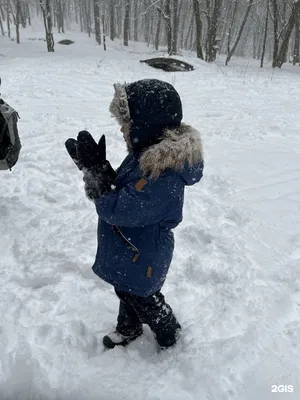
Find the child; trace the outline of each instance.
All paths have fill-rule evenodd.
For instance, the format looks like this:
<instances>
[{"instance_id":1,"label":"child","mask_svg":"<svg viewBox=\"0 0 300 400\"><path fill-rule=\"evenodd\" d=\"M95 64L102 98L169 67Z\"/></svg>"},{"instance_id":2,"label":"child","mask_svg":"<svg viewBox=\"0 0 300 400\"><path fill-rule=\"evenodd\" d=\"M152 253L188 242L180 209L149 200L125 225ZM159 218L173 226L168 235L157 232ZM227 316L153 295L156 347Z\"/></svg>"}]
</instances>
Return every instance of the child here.
<instances>
[{"instance_id":1,"label":"child","mask_svg":"<svg viewBox=\"0 0 300 400\"><path fill-rule=\"evenodd\" d=\"M119 345L125 346L143 333L143 323L148 324L161 348L169 348L176 343L181 327L171 308L165 301L161 289L165 281L172 258L174 246L173 229L181 222L185 186L195 184L201 180L203 169L202 147L199 133L189 126L182 123L182 105L179 95L171 84L150 78L129 84L115 84L115 94L110 106L110 111L120 124L129 154L115 173L106 158L104 135L97 145L88 132L79 132L77 140L70 139L65 143L70 155L84 174L85 187L87 196L95 202L99 217L98 236L98 248L93 270L100 278L113 285L120 302L116 330L103 338L104 345L109 349Z\"/></svg>"}]
</instances>

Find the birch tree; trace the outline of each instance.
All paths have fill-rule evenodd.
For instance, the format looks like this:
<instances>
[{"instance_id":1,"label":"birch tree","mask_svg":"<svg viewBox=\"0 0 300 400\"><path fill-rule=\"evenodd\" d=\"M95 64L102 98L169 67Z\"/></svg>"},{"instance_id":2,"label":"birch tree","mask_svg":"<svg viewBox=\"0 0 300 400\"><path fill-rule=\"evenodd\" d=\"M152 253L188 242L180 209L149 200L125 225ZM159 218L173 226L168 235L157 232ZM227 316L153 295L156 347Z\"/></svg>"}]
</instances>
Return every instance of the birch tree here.
<instances>
[{"instance_id":1,"label":"birch tree","mask_svg":"<svg viewBox=\"0 0 300 400\"><path fill-rule=\"evenodd\" d=\"M47 47L48 52L54 52L54 42L52 30L53 25L52 21L51 6L51 1L49 0L40 0L40 4L42 12L45 30Z\"/></svg>"}]
</instances>

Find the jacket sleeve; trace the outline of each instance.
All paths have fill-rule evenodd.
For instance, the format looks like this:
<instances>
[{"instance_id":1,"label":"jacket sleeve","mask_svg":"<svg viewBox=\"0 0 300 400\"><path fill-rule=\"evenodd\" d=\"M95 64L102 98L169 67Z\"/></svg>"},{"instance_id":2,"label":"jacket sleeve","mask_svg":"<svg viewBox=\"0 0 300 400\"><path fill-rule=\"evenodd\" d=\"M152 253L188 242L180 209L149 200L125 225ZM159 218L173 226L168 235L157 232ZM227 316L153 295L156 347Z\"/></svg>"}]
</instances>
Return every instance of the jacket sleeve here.
<instances>
[{"instance_id":1,"label":"jacket sleeve","mask_svg":"<svg viewBox=\"0 0 300 400\"><path fill-rule=\"evenodd\" d=\"M96 200L96 209L100 218L112 225L117 225L121 227L140 227L154 224L166 219L170 210L174 216L174 208L182 207L184 191L184 183L179 177L171 176L165 176L153 181L148 180L146 184L141 189L138 184L139 180L132 182L118 191L114 190L105 194Z\"/></svg>"}]
</instances>

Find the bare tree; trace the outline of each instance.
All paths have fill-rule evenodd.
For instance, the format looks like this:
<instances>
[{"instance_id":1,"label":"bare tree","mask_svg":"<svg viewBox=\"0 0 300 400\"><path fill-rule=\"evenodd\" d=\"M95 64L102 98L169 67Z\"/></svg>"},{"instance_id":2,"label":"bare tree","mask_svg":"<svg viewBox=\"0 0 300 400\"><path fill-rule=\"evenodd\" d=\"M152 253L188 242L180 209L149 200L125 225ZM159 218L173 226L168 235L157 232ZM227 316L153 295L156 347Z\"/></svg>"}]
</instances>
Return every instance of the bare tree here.
<instances>
[{"instance_id":1,"label":"bare tree","mask_svg":"<svg viewBox=\"0 0 300 400\"><path fill-rule=\"evenodd\" d=\"M157 10L158 15L157 20L157 25L155 37L155 48L158 52L159 46L159 44L161 33L162 15L161 8L160 6ZM162 4L162 0L161 0L161 4Z\"/></svg>"},{"instance_id":2,"label":"bare tree","mask_svg":"<svg viewBox=\"0 0 300 400\"><path fill-rule=\"evenodd\" d=\"M151 0L0 0L0 34L11 36L11 23L16 25L15 41L20 42L21 29L31 22L31 16L44 19L47 41L50 50L53 43L52 27L57 27L59 33L69 29L72 23L77 23L82 32L87 32L90 37L94 32L97 43L102 43L101 28L101 20L103 33L107 33L112 41L117 37L123 39L126 46L131 38L135 41L141 40L159 50L160 45L167 46L169 55L176 54L182 49L195 51L198 57L209 62L215 61L218 53L225 54L227 64L233 55L251 57L260 61L262 66L265 58L273 61L273 67L281 67L284 62L300 63L300 18L298 14L298 0Z\"/></svg>"},{"instance_id":3,"label":"bare tree","mask_svg":"<svg viewBox=\"0 0 300 400\"><path fill-rule=\"evenodd\" d=\"M295 24L295 39L294 43L293 60L293 65L299 64L300 62L300 25L299 20L297 17Z\"/></svg>"},{"instance_id":4,"label":"bare tree","mask_svg":"<svg viewBox=\"0 0 300 400\"><path fill-rule=\"evenodd\" d=\"M99 0L93 0L94 10L94 17L95 33L95 37L98 44L101 45L101 39L100 20L100 9Z\"/></svg>"},{"instance_id":5,"label":"bare tree","mask_svg":"<svg viewBox=\"0 0 300 400\"><path fill-rule=\"evenodd\" d=\"M166 24L166 33L168 49L168 54L172 55L172 33L171 14L171 0L165 0L165 6L164 11L162 14L163 18L164 17Z\"/></svg>"},{"instance_id":6,"label":"bare tree","mask_svg":"<svg viewBox=\"0 0 300 400\"><path fill-rule=\"evenodd\" d=\"M134 16L133 15L134 21L134 41L138 41L138 7L139 5L138 0L134 0L133 12Z\"/></svg>"},{"instance_id":7,"label":"bare tree","mask_svg":"<svg viewBox=\"0 0 300 400\"><path fill-rule=\"evenodd\" d=\"M172 33L173 31L172 38L172 54L176 54L177 53L177 49L178 31L179 24L178 5L178 0L173 0L173 24Z\"/></svg>"},{"instance_id":8,"label":"bare tree","mask_svg":"<svg viewBox=\"0 0 300 400\"><path fill-rule=\"evenodd\" d=\"M230 53L230 49L232 34L232 30L234 25L234 21L236 16L238 1L239 0L235 0L232 12L232 16L230 25L229 26L227 42L227 56L226 60L225 65L228 65L228 58Z\"/></svg>"},{"instance_id":9,"label":"bare tree","mask_svg":"<svg viewBox=\"0 0 300 400\"><path fill-rule=\"evenodd\" d=\"M59 34L60 32L65 33L64 30L64 7L62 1L64 0L56 0L56 4L55 11L57 23L58 30Z\"/></svg>"},{"instance_id":10,"label":"bare tree","mask_svg":"<svg viewBox=\"0 0 300 400\"><path fill-rule=\"evenodd\" d=\"M150 0L144 0L144 10L143 14L144 24L144 40L147 44L149 42L150 24L150 16L149 9L151 5Z\"/></svg>"},{"instance_id":11,"label":"bare tree","mask_svg":"<svg viewBox=\"0 0 300 400\"><path fill-rule=\"evenodd\" d=\"M11 35L10 23L11 7L10 0L7 0L6 3L7 20L7 24L8 36L10 39Z\"/></svg>"},{"instance_id":12,"label":"bare tree","mask_svg":"<svg viewBox=\"0 0 300 400\"><path fill-rule=\"evenodd\" d=\"M193 0L194 13L196 26L196 32L197 52L197 57L201 59L204 59L201 41L202 37L202 25L200 13L200 9L199 0Z\"/></svg>"},{"instance_id":13,"label":"bare tree","mask_svg":"<svg viewBox=\"0 0 300 400\"><path fill-rule=\"evenodd\" d=\"M54 52L54 42L52 30L53 25L52 21L51 4L50 0L40 0L40 4L43 16L45 30L47 47L48 52Z\"/></svg>"},{"instance_id":14,"label":"bare tree","mask_svg":"<svg viewBox=\"0 0 300 400\"><path fill-rule=\"evenodd\" d=\"M90 0L83 0L83 4L85 20L85 26L89 37L91 36L91 32L92 30L91 26L92 20L91 7Z\"/></svg>"},{"instance_id":15,"label":"bare tree","mask_svg":"<svg viewBox=\"0 0 300 400\"><path fill-rule=\"evenodd\" d=\"M0 27L2 35L3 36L5 36L4 25L3 27L3 22L5 18L5 14L1 4L0 2Z\"/></svg>"},{"instance_id":16,"label":"bare tree","mask_svg":"<svg viewBox=\"0 0 300 400\"><path fill-rule=\"evenodd\" d=\"M207 23L208 27L207 31L206 52L206 61L211 62L215 61L218 47L218 42L217 33L221 11L222 4L223 0L214 0L214 2L210 2L210 0L206 0L206 7ZM212 10L211 9L211 3L214 3Z\"/></svg>"},{"instance_id":17,"label":"bare tree","mask_svg":"<svg viewBox=\"0 0 300 400\"><path fill-rule=\"evenodd\" d=\"M15 7L16 5L16 13L14 19L15 24L16 28L16 41L19 45L20 41L20 27L21 9L21 2L20 0L16 0Z\"/></svg>"},{"instance_id":18,"label":"bare tree","mask_svg":"<svg viewBox=\"0 0 300 400\"><path fill-rule=\"evenodd\" d=\"M29 2L27 2L26 5L26 13L28 21L28 23L31 27L31 15L30 11Z\"/></svg>"},{"instance_id":19,"label":"bare tree","mask_svg":"<svg viewBox=\"0 0 300 400\"><path fill-rule=\"evenodd\" d=\"M129 42L129 27L130 9L130 5L129 0L126 0L125 8L124 25L124 46L128 46Z\"/></svg>"},{"instance_id":20,"label":"bare tree","mask_svg":"<svg viewBox=\"0 0 300 400\"><path fill-rule=\"evenodd\" d=\"M273 57L273 69L276 65L276 61L278 53L279 45L278 25L279 23L279 13L277 0L271 0L271 3L273 11L273 17L272 15L273 23L273 34L274 38Z\"/></svg>"},{"instance_id":21,"label":"bare tree","mask_svg":"<svg viewBox=\"0 0 300 400\"><path fill-rule=\"evenodd\" d=\"M279 67L280 69L286 59L290 37L297 20L299 21L300 17L300 0L296 0L293 4L289 20L288 20L286 29L284 34L283 37L282 43L278 52L278 54L275 60L274 61L274 67Z\"/></svg>"},{"instance_id":22,"label":"bare tree","mask_svg":"<svg viewBox=\"0 0 300 400\"><path fill-rule=\"evenodd\" d=\"M114 40L116 35L115 26L115 0L110 0L110 4L109 2L110 8L110 38L112 41Z\"/></svg>"},{"instance_id":23,"label":"bare tree","mask_svg":"<svg viewBox=\"0 0 300 400\"><path fill-rule=\"evenodd\" d=\"M242 21L237 37L231 49L230 48L226 59L226 65L227 65L235 51L238 44L240 40L244 29L250 12L251 6L252 8L253 2L255 0L249 0L248 6L247 7L246 12Z\"/></svg>"},{"instance_id":24,"label":"bare tree","mask_svg":"<svg viewBox=\"0 0 300 400\"><path fill-rule=\"evenodd\" d=\"M188 28L185 39L184 44L184 48L192 48L188 44L191 37L191 41L193 37L193 28L195 21L195 15L193 14L190 19L190 24L189 22Z\"/></svg>"},{"instance_id":25,"label":"bare tree","mask_svg":"<svg viewBox=\"0 0 300 400\"><path fill-rule=\"evenodd\" d=\"M269 1L271 0L267 0L266 14L265 21L265 28L264 33L263 46L261 58L261 69L263 66L264 60L266 47L266 43L267 37L268 28L269 10Z\"/></svg>"}]
</instances>

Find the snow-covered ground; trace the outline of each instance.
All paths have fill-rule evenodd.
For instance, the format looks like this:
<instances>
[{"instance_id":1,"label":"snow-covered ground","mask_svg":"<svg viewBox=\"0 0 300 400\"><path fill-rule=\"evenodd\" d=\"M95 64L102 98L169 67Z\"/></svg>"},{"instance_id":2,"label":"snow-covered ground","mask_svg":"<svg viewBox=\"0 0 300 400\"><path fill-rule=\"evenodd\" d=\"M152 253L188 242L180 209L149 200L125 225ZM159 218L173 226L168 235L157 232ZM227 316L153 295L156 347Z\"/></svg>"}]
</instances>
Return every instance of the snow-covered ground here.
<instances>
[{"instance_id":1,"label":"snow-covered ground","mask_svg":"<svg viewBox=\"0 0 300 400\"><path fill-rule=\"evenodd\" d=\"M23 43L19 45L0 37L0 75L2 79L2 96L21 114L19 128L23 146L19 162L12 172L0 172L0 205L0 395L1 400L244 400L300 399L300 74L299 67L284 66L283 70L260 69L258 63L245 60L234 61L226 68L221 64L208 65L187 54L186 58L196 66L196 71L187 73L168 73L150 68L138 62L153 51L139 44L124 50L119 42L109 43L107 53L84 34L64 35L76 41L72 46L57 46L54 54L47 54L44 42L27 40L23 31ZM175 231L176 247L173 264L163 291L182 323L183 334L176 348L158 354L150 330L146 328L143 336L126 348L104 351L101 340L103 335L115 327L118 303L111 287L98 279L90 269L95 256L97 219L93 204L86 199L80 174L65 151L64 142L69 137L75 137L79 130L87 129L97 137L106 133L109 159L116 168L126 154L121 132L107 110L115 82L129 82L148 77L162 79L171 82L181 94L184 107L184 119L201 131L205 150L205 175L200 184L186 190L184 221ZM272 385L293 385L293 392L272 393ZM43 33L27 31L27 37L43 37Z\"/></svg>"}]
</instances>

